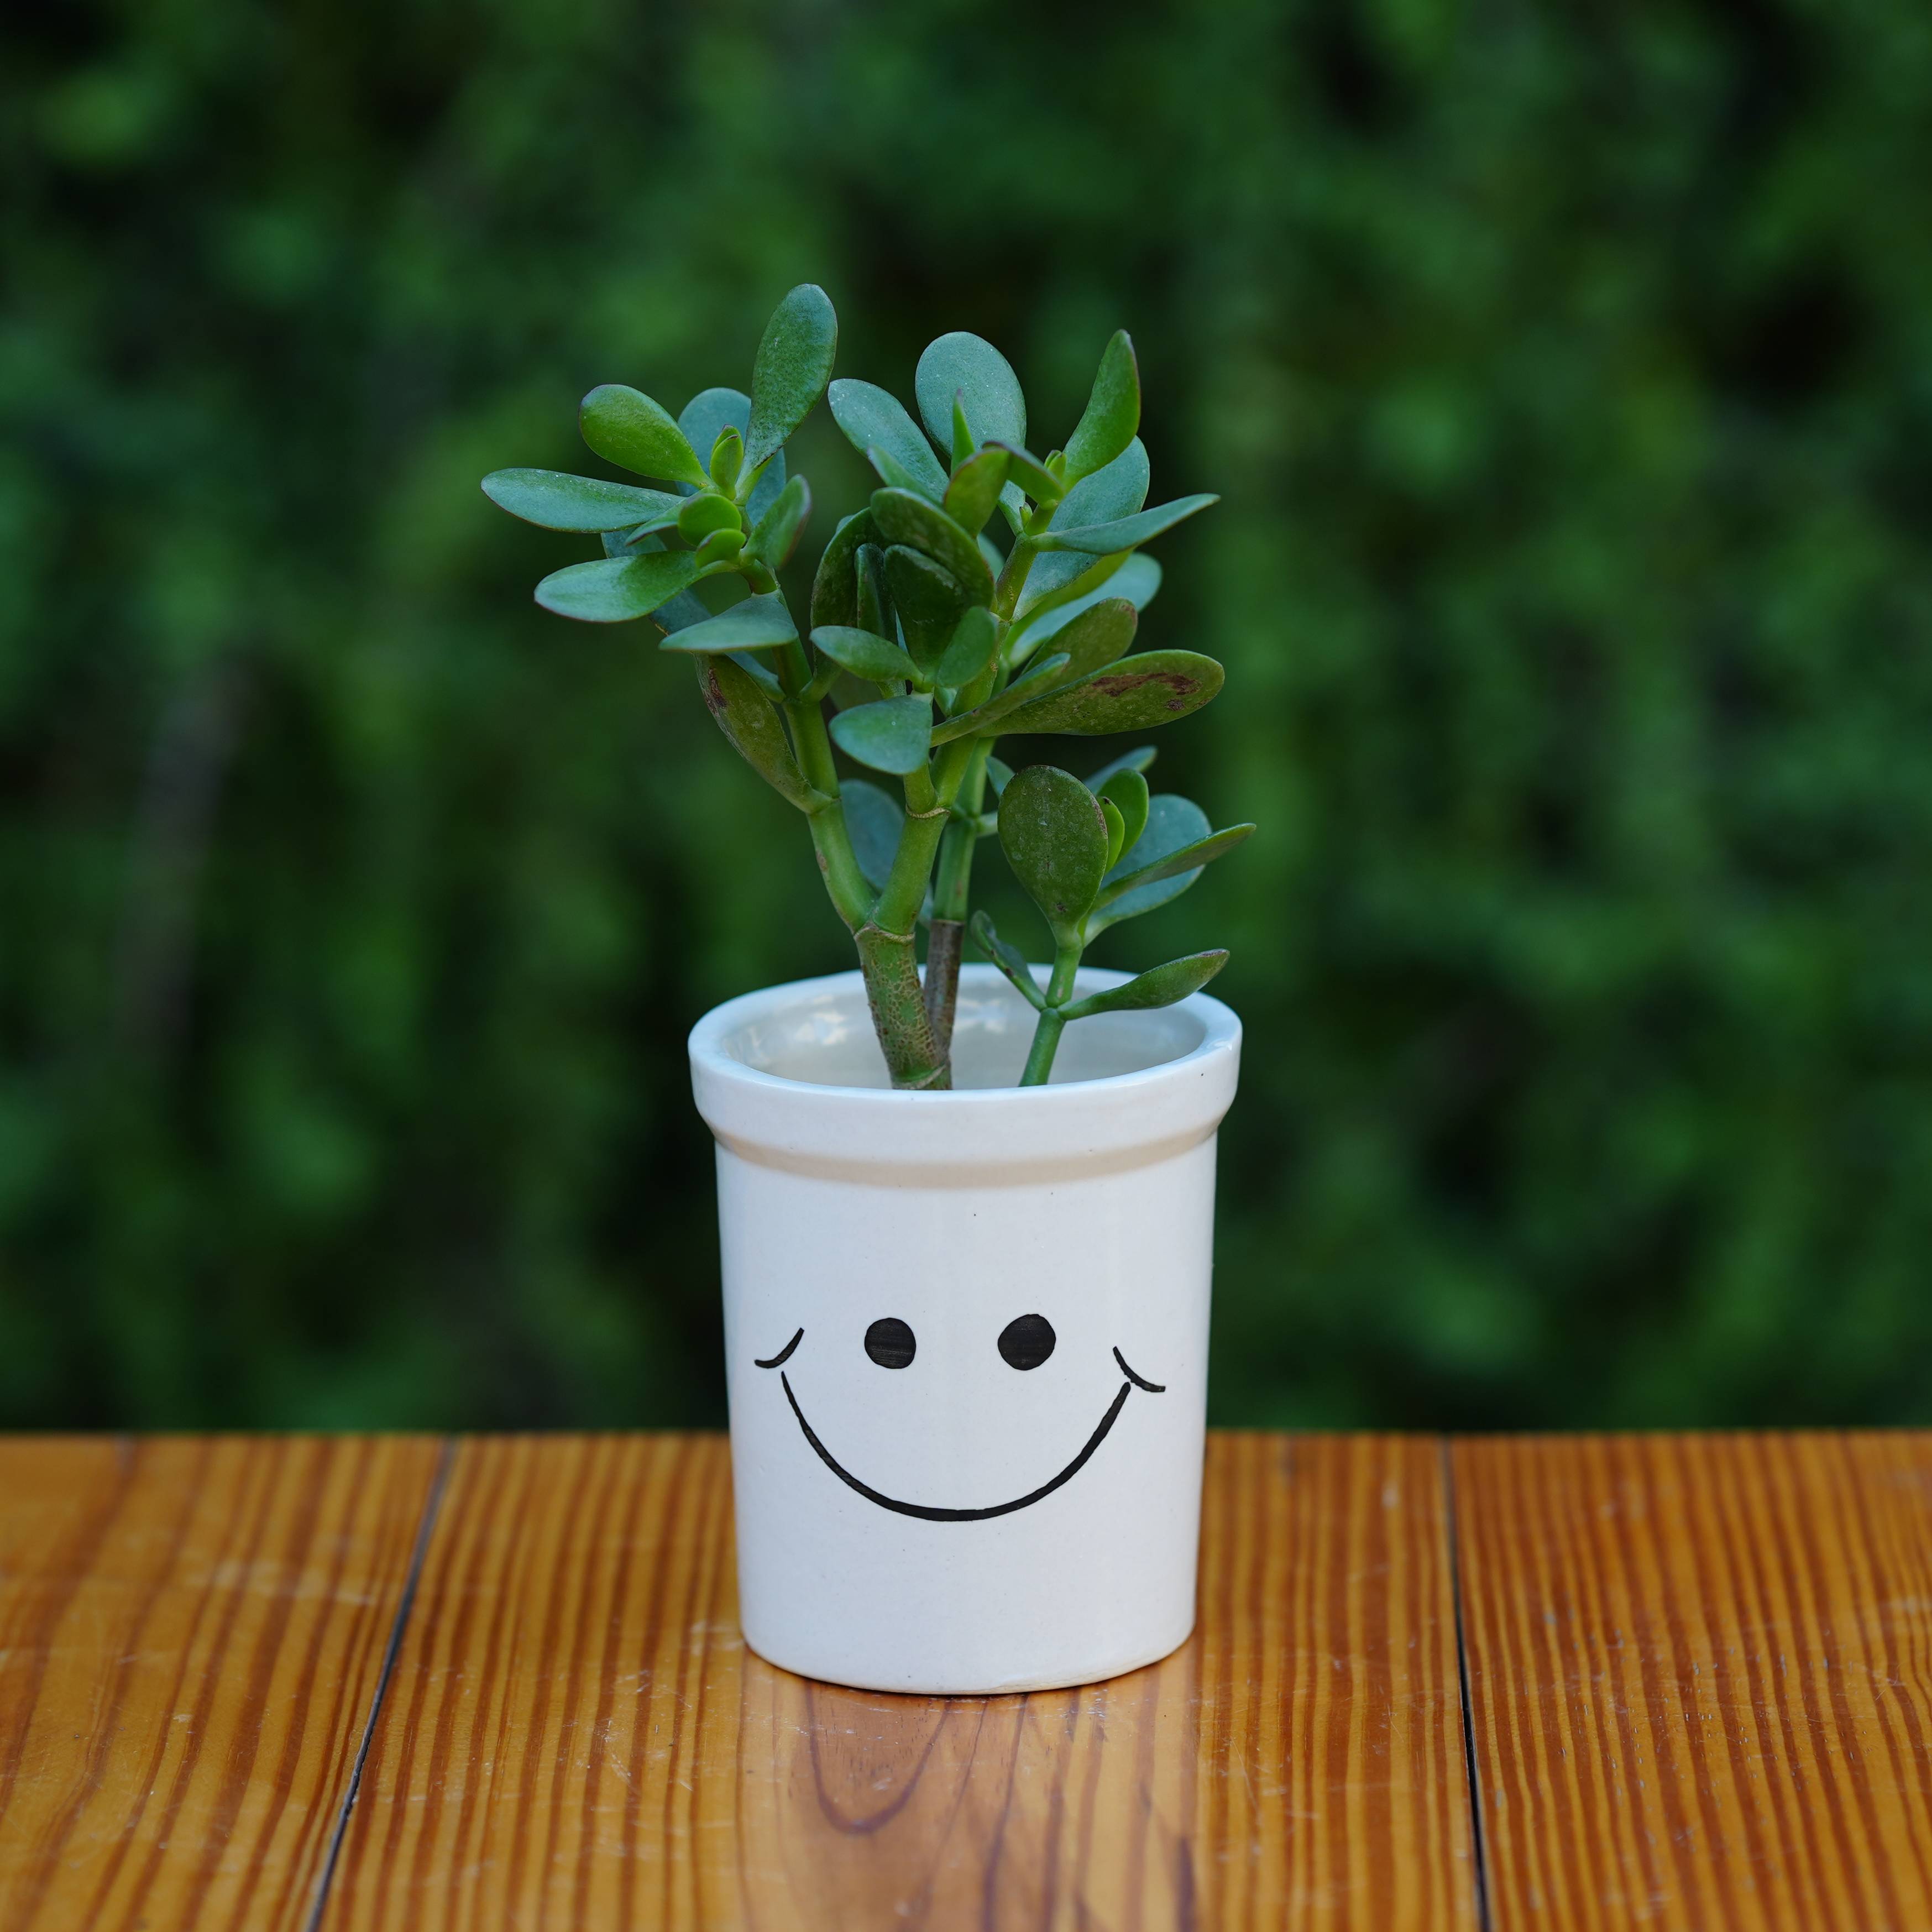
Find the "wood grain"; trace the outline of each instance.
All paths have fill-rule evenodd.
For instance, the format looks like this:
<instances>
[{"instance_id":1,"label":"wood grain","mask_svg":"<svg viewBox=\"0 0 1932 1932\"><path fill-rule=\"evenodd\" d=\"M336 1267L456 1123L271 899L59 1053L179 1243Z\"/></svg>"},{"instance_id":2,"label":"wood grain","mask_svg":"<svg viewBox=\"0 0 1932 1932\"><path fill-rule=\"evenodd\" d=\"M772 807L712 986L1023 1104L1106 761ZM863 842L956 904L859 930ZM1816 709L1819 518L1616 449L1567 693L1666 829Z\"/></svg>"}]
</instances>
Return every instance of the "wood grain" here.
<instances>
[{"instance_id":1,"label":"wood grain","mask_svg":"<svg viewBox=\"0 0 1932 1932\"><path fill-rule=\"evenodd\" d=\"M1634 1925L1714 1932L1932 1926L1932 1444L1925 1435L1804 1435L1484 1441L1457 1445L1454 1467L1470 1693L1493 1922L1501 1932L1532 1925L1554 1932Z\"/></svg>"},{"instance_id":2,"label":"wood grain","mask_svg":"<svg viewBox=\"0 0 1932 1932\"><path fill-rule=\"evenodd\" d=\"M298 1927L309 1912L365 1724L439 1450L421 1438L102 1439L0 1438L0 1924L10 1932Z\"/></svg>"},{"instance_id":3,"label":"wood grain","mask_svg":"<svg viewBox=\"0 0 1932 1932\"><path fill-rule=\"evenodd\" d=\"M728 1458L722 1438L478 1439L460 1450L324 1918L332 1932L526 1927L839 1928L881 1926L1167 1928L1473 1927L1474 1888L1441 1462L1434 1444L1401 1438L1218 1436L1210 1448L1201 1630L1166 1664L1082 1690L950 1701L839 1690L778 1672L743 1649L734 1616Z\"/></svg>"}]
</instances>

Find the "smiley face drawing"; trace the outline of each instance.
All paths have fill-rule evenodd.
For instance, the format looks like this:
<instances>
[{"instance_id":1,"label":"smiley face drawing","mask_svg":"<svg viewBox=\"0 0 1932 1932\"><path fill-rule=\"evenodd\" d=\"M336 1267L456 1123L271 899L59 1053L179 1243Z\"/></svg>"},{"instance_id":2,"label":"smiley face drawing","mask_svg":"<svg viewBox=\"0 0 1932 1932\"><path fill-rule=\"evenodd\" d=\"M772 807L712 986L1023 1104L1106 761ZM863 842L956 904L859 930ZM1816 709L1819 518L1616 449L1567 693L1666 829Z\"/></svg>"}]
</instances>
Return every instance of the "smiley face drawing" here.
<instances>
[{"instance_id":1,"label":"smiley face drawing","mask_svg":"<svg viewBox=\"0 0 1932 1932\"><path fill-rule=\"evenodd\" d=\"M786 1397L806 1442L832 1472L856 1492L884 1510L932 1522L973 1522L1007 1516L1039 1502L1070 1482L1099 1450L1135 1390L1156 1395L1166 1394L1166 1385L1147 1380L1130 1366L1117 1346L1112 1352L1124 1380L1082 1448L1057 1474L1030 1491L1012 1499L975 1508L942 1508L890 1496L860 1479L836 1457L808 1420L784 1369L806 1337L801 1326L776 1355L754 1360L756 1368L777 1372ZM1044 1316L1034 1312L1016 1316L1001 1330L995 1342L998 1354L1010 1369L1022 1372L1036 1369L1052 1354L1058 1341L1054 1327ZM917 1340L910 1324L896 1317L883 1316L874 1320L865 1330L862 1346L866 1355L882 1370L902 1370L910 1366L917 1352Z\"/></svg>"}]
</instances>

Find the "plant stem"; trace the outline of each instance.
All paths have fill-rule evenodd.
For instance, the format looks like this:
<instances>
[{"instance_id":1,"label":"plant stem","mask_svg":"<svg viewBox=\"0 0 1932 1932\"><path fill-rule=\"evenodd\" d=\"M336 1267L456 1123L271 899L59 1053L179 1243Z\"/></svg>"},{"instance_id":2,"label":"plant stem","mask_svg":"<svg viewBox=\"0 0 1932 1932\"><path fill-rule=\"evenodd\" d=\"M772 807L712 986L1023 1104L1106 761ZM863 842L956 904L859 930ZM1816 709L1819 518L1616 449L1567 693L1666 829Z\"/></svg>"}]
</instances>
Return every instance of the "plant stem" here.
<instances>
[{"instance_id":1,"label":"plant stem","mask_svg":"<svg viewBox=\"0 0 1932 1932\"><path fill-rule=\"evenodd\" d=\"M872 917L873 892L860 868L844 820L843 804L836 798L810 813L808 822L820 872L832 905L849 929L855 932Z\"/></svg>"},{"instance_id":2,"label":"plant stem","mask_svg":"<svg viewBox=\"0 0 1932 1932\"><path fill-rule=\"evenodd\" d=\"M1062 1010L1071 1001L1083 946L1077 937L1062 942L1058 946L1047 992L1047 1005L1040 1014L1020 1084L1022 1087L1047 1084L1066 1021Z\"/></svg>"},{"instance_id":3,"label":"plant stem","mask_svg":"<svg viewBox=\"0 0 1932 1932\"><path fill-rule=\"evenodd\" d=\"M944 748L934 766L920 767L905 778L906 818L890 873L868 918L854 932L875 1024L895 1087L934 1089L950 1086L950 1058L934 1035L917 973L914 937L939 844L971 754L970 742L962 741Z\"/></svg>"},{"instance_id":4,"label":"plant stem","mask_svg":"<svg viewBox=\"0 0 1932 1932\"><path fill-rule=\"evenodd\" d=\"M964 922L935 916L930 922L923 985L924 999L938 1049L950 1064L956 1007L958 972L963 951Z\"/></svg>"},{"instance_id":5,"label":"plant stem","mask_svg":"<svg viewBox=\"0 0 1932 1932\"><path fill-rule=\"evenodd\" d=\"M1023 1087L1048 1084L1060 1036L1065 1023L1058 1010L1049 1008L1040 1013L1027 1061L1019 1084Z\"/></svg>"},{"instance_id":6,"label":"plant stem","mask_svg":"<svg viewBox=\"0 0 1932 1932\"><path fill-rule=\"evenodd\" d=\"M963 950L964 927L968 914L973 859L980 834L974 822L982 810L991 740L974 740L959 790L955 812L944 829L940 847L925 983L926 1003L940 1049L949 1059L956 1012L958 970Z\"/></svg>"},{"instance_id":7,"label":"plant stem","mask_svg":"<svg viewBox=\"0 0 1932 1932\"><path fill-rule=\"evenodd\" d=\"M895 1088L935 1090L950 1087L950 1069L934 1041L917 971L913 935L888 933L874 922L860 926L854 937L875 1028Z\"/></svg>"}]
</instances>

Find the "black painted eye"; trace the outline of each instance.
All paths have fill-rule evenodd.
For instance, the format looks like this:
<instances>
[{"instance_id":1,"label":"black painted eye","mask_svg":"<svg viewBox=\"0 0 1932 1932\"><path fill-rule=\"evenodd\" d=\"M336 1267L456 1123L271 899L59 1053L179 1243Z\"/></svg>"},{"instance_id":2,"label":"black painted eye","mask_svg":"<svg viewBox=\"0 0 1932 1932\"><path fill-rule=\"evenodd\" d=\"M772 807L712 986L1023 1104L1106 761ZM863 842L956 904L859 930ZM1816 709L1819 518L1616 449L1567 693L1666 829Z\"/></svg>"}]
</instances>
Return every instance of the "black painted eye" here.
<instances>
[{"instance_id":1,"label":"black painted eye","mask_svg":"<svg viewBox=\"0 0 1932 1932\"><path fill-rule=\"evenodd\" d=\"M916 1338L910 1326L899 1318L887 1317L874 1320L866 1330L864 1341L866 1352L877 1365L890 1369L903 1369L912 1363L916 1351Z\"/></svg>"},{"instance_id":2,"label":"black painted eye","mask_svg":"<svg viewBox=\"0 0 1932 1932\"><path fill-rule=\"evenodd\" d=\"M997 1346L1002 1357L1012 1369L1029 1371L1045 1362L1054 1351L1057 1338L1053 1328L1044 1316L1034 1312L1016 1318L1000 1332Z\"/></svg>"}]
</instances>

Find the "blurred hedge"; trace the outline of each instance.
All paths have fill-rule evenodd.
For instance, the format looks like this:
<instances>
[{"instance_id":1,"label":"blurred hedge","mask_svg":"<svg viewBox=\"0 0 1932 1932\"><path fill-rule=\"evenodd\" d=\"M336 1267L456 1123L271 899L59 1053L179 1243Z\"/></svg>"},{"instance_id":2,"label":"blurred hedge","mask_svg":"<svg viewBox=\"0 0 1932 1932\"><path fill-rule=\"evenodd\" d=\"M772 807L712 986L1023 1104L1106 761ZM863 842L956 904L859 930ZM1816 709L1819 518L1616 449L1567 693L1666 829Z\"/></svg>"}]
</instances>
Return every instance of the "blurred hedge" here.
<instances>
[{"instance_id":1,"label":"blurred hedge","mask_svg":"<svg viewBox=\"0 0 1932 1932\"><path fill-rule=\"evenodd\" d=\"M1163 548L1169 579L1143 634L1224 655L1230 696L1168 736L1158 775L1264 834L1111 960L1226 938L1250 1048L1226 1149L1214 1400L1222 1420L1465 1425L1932 1418L1932 574L1927 554L1932 409L1932 16L1910 0L1573 8L1393 0L1034 9L768 0L682 10L572 0L344 0L330 8L129 0L14 20L0 74L8 298L0 318L0 1420L14 1424L522 1424L715 1420L722 1412L708 1149L684 1090L682 1030L721 997L847 960L794 818L734 764L686 686L636 632L566 627L531 607L530 584L583 547L509 524L476 490L487 467L573 461L572 399L598 380L634 380L672 401L742 370L775 296L808 277L840 304L842 369L904 388L927 337L963 326L1006 345L1047 429L1070 422L1105 334L1124 321L1141 347L1157 476L1228 501ZM821 416L794 446L830 523L864 482Z\"/></svg>"}]
</instances>

